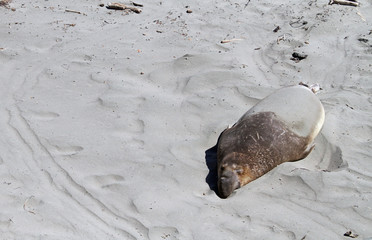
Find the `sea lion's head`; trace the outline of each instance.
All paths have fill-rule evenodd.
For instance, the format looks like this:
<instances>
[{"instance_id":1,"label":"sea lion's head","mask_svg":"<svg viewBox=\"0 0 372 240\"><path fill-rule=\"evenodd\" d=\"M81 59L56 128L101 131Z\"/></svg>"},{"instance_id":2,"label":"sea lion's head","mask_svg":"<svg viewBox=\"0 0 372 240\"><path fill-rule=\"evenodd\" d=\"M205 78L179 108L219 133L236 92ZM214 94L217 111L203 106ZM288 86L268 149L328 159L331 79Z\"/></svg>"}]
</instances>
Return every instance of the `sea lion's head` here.
<instances>
[{"instance_id":1,"label":"sea lion's head","mask_svg":"<svg viewBox=\"0 0 372 240\"><path fill-rule=\"evenodd\" d=\"M236 189L240 188L240 183L239 179L238 174L232 167L227 164L225 164L220 167L218 174L218 188L219 196L222 198L226 198L231 195L232 192Z\"/></svg>"},{"instance_id":2,"label":"sea lion's head","mask_svg":"<svg viewBox=\"0 0 372 240\"><path fill-rule=\"evenodd\" d=\"M218 192L220 197L224 199L231 195L233 191L245 185L254 179L248 165L246 164L241 164L241 158L245 158L248 156L238 153L231 153L224 157L220 163L218 169Z\"/></svg>"}]
</instances>

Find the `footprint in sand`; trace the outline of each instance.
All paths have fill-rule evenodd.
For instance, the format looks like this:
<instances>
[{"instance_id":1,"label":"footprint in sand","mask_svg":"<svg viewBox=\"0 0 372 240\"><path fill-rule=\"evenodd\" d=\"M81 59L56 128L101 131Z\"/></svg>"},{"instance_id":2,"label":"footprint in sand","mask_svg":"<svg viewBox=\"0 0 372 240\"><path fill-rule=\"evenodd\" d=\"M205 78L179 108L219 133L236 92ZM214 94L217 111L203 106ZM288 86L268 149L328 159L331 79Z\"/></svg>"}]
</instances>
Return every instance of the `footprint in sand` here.
<instances>
[{"instance_id":1,"label":"footprint in sand","mask_svg":"<svg viewBox=\"0 0 372 240\"><path fill-rule=\"evenodd\" d=\"M58 113L47 111L31 111L27 114L33 119L43 121L49 121L59 117L60 115Z\"/></svg>"},{"instance_id":2,"label":"footprint in sand","mask_svg":"<svg viewBox=\"0 0 372 240\"><path fill-rule=\"evenodd\" d=\"M123 176L114 174L111 174L107 175L97 175L91 176L86 179L90 184L99 188L111 188L117 185L120 185L125 179Z\"/></svg>"},{"instance_id":3,"label":"footprint in sand","mask_svg":"<svg viewBox=\"0 0 372 240\"><path fill-rule=\"evenodd\" d=\"M57 155L70 156L75 155L84 150L84 148L80 146L72 146L64 145L66 146L58 145L51 145L54 147L54 151L52 151L53 153Z\"/></svg>"},{"instance_id":4,"label":"footprint in sand","mask_svg":"<svg viewBox=\"0 0 372 240\"><path fill-rule=\"evenodd\" d=\"M108 90L105 94L101 95L103 96L98 97L97 101L100 106L107 108L115 109L119 109L123 108L127 111L134 111L138 109L146 100L144 97L129 97L125 94L119 91Z\"/></svg>"},{"instance_id":5,"label":"footprint in sand","mask_svg":"<svg viewBox=\"0 0 372 240\"><path fill-rule=\"evenodd\" d=\"M126 125L124 126L118 127L112 130L112 136L118 137L126 139L128 138L128 133L131 134L140 133L144 133L144 123L142 120L136 119L138 120L134 120L128 121Z\"/></svg>"},{"instance_id":6,"label":"footprint in sand","mask_svg":"<svg viewBox=\"0 0 372 240\"><path fill-rule=\"evenodd\" d=\"M96 73L91 73L90 75L90 79L95 82L100 83L106 83L108 80L107 76L101 72L94 72Z\"/></svg>"}]
</instances>

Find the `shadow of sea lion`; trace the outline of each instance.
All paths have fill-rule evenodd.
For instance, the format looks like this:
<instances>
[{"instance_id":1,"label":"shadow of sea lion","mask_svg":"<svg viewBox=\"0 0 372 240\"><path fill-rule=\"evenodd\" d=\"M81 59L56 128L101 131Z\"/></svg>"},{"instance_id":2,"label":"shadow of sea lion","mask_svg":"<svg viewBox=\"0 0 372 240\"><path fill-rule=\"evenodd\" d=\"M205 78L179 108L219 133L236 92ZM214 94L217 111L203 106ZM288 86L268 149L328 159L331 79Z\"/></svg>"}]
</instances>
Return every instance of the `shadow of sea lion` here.
<instances>
[{"instance_id":1,"label":"shadow of sea lion","mask_svg":"<svg viewBox=\"0 0 372 240\"><path fill-rule=\"evenodd\" d=\"M212 147L205 151L205 156L206 164L209 170L209 172L206 178L206 182L207 182L211 190L213 190L218 196L218 190L217 183L218 179L217 164L217 143L216 145Z\"/></svg>"},{"instance_id":2,"label":"shadow of sea lion","mask_svg":"<svg viewBox=\"0 0 372 240\"><path fill-rule=\"evenodd\" d=\"M217 183L218 179L217 152L217 148L220 138L222 134L225 130L220 133L220 134L217 140L217 143L212 147L205 151L205 156L206 164L209 170L209 172L206 178L206 182L207 182L211 190L215 192L217 196L219 196Z\"/></svg>"},{"instance_id":3,"label":"shadow of sea lion","mask_svg":"<svg viewBox=\"0 0 372 240\"><path fill-rule=\"evenodd\" d=\"M304 163L304 168L307 168L309 170L320 170L329 172L338 171L342 170L348 167L347 163L343 158L341 149L337 146L329 142L323 134L319 134L315 141L315 148L311 154L307 157ZM217 183L218 179L217 148L219 140L221 136L222 131L217 141L216 145L210 148L205 151L205 159L209 172L206 178L206 181L209 186L209 188L215 192L218 197L218 187Z\"/></svg>"}]
</instances>

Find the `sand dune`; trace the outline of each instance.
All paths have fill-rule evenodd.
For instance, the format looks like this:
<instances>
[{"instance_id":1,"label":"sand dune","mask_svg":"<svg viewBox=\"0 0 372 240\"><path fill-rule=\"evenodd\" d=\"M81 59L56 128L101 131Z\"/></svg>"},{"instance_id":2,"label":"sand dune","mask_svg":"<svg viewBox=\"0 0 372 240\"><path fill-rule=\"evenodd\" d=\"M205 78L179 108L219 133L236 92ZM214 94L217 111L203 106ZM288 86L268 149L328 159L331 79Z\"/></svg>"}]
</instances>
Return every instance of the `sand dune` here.
<instances>
[{"instance_id":1,"label":"sand dune","mask_svg":"<svg viewBox=\"0 0 372 240\"><path fill-rule=\"evenodd\" d=\"M0 130L1 134L0 145L0 225L1 239L317 239L346 239L344 233L351 231L361 239L372 239L372 119L372 3L363 0L359 7L328 5L328 1L143 1L142 13L109 10L99 5L101 1L37 1L27 2L14 0L0 7ZM300 81L320 84L323 89L318 95L326 111L325 125L316 141L316 148L305 160L281 165L262 177L238 190L225 201L215 194L215 144L220 133L257 102L278 88L296 84ZM301 60L291 57L294 52L308 56Z\"/></svg>"}]
</instances>

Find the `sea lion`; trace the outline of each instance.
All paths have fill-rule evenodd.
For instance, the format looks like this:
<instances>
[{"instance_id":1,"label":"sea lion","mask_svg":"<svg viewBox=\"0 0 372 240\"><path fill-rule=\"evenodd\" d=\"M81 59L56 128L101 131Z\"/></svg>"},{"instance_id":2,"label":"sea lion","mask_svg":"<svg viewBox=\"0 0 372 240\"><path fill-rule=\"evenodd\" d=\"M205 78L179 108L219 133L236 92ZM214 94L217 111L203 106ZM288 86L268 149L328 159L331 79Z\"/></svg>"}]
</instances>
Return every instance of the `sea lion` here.
<instances>
[{"instance_id":1,"label":"sea lion","mask_svg":"<svg viewBox=\"0 0 372 240\"><path fill-rule=\"evenodd\" d=\"M297 85L299 86L286 87L278 90L262 100L249 110L230 128L225 129L221 134L218 141L217 146L218 182L218 190L220 198L226 198L236 189L241 187L263 175L283 162L296 161L304 158L311 152L314 147L313 141L323 126L325 114L322 104L309 87Z\"/></svg>"}]
</instances>

